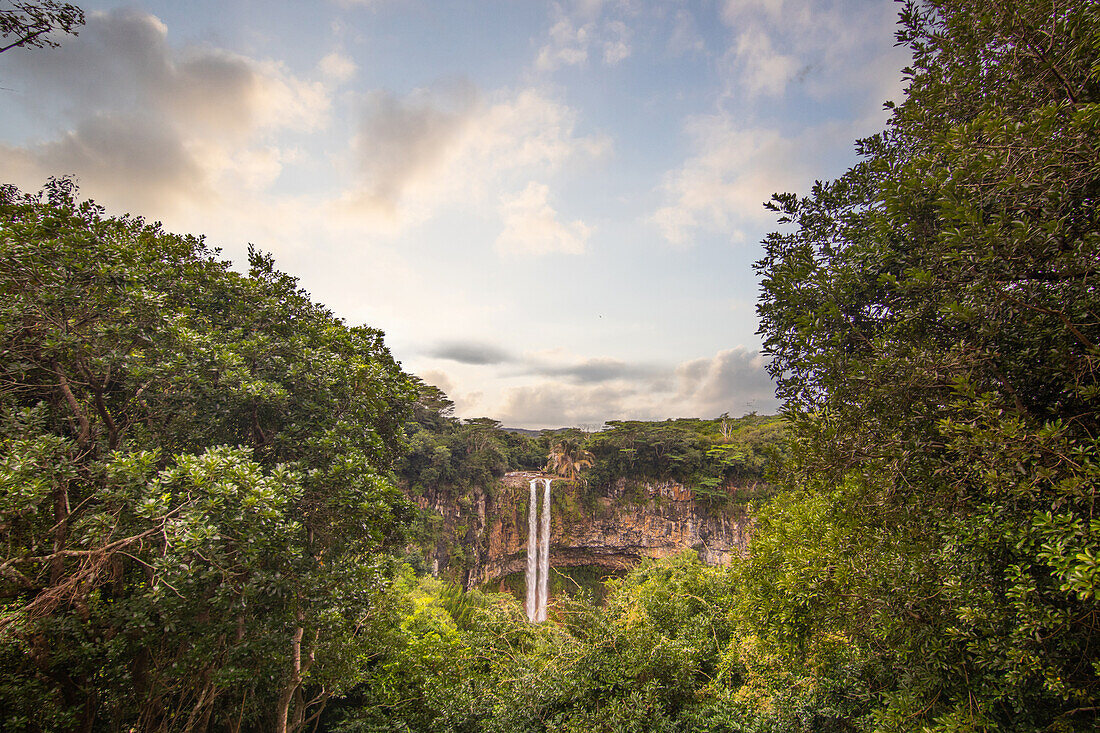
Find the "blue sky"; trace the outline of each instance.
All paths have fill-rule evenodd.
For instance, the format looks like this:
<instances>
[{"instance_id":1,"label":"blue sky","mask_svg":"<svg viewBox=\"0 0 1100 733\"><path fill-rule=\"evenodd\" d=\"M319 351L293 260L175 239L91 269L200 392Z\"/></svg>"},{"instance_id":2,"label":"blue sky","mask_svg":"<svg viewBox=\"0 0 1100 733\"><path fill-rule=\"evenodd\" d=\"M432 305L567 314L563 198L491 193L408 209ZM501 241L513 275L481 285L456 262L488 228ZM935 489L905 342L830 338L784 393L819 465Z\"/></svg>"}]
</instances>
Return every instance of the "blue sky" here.
<instances>
[{"instance_id":1,"label":"blue sky","mask_svg":"<svg viewBox=\"0 0 1100 733\"><path fill-rule=\"evenodd\" d=\"M757 336L755 259L774 221L762 205L774 191L806 191L814 180L835 177L854 161L853 141L883 128L883 101L899 98L906 52L893 46L897 5L889 0L729 0L725 2L344 0L285 2L84 2L88 25L56 50L13 50L0 55L0 178L32 191L52 175L75 174L84 194L109 208L162 221L168 230L203 234L230 259L241 262L249 241L266 250L315 297L348 321L380 327L404 367L448 392L460 417L490 416L519 427L596 426L609 419L657 419L777 410Z\"/></svg>"}]
</instances>

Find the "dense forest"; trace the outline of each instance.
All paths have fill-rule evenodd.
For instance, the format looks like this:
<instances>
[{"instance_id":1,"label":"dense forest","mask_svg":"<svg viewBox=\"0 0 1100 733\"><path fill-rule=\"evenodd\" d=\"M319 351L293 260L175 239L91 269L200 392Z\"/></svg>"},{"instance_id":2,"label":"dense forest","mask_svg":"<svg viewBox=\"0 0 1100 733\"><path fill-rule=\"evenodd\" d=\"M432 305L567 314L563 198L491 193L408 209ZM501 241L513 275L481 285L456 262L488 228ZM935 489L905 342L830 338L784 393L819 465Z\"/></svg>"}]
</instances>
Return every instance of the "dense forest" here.
<instances>
[{"instance_id":1,"label":"dense forest","mask_svg":"<svg viewBox=\"0 0 1100 733\"><path fill-rule=\"evenodd\" d=\"M771 201L782 228L764 242L758 315L784 410L781 418L613 422L600 432L513 433L489 419L452 419L445 396L400 369L375 328L347 326L255 250L246 273L235 272L204 242L80 201L72 181L55 178L38 195L0 186L0 726L11 731L898 731L1093 731L1100 725L1100 519L1095 515L1100 445L1100 4L925 0L901 3L898 39L914 53L905 91L883 133L858 142L859 162L838 179ZM547 623L531 624L511 594L465 592L404 562L419 519L407 496L444 485L456 496L513 468L537 469L571 441L593 492L620 478L681 480L720 501L727 486L768 477L769 490L750 506L757 522L748 552L725 567L704 567L692 553L643 565L609 584L604 603L581 594L557 599Z\"/></svg>"},{"instance_id":2,"label":"dense forest","mask_svg":"<svg viewBox=\"0 0 1100 733\"><path fill-rule=\"evenodd\" d=\"M619 480L681 482L718 498L727 496L722 488L735 484L763 482L769 466L782 461L784 422L779 417L750 415L734 419L726 415L708 420L694 418L657 421L611 420L598 433L571 428L536 431L510 430L491 418L458 419L450 415L454 405L438 389L420 382L413 417L407 425L408 446L395 468L402 484L412 496L428 488L446 487L457 496L472 487L489 485L507 471L544 469L554 448L587 453L591 464L584 467L583 486L595 492L603 491Z\"/></svg>"},{"instance_id":3,"label":"dense forest","mask_svg":"<svg viewBox=\"0 0 1100 733\"><path fill-rule=\"evenodd\" d=\"M714 530L729 522L748 523L748 504L769 498L776 488L767 479L785 459L786 431L782 417L750 415L738 418L672 419L661 421L610 421L597 433L570 427L537 431L509 430L490 418L459 419L451 416L452 403L435 387L421 383L412 419L407 424L408 448L394 467L399 488L417 507L407 529L407 563L469 588L488 581L480 572L515 553L517 536L527 537L527 493L525 480L521 497L515 493L516 480L505 479L506 472L546 472L560 476L552 496L554 522L561 541L577 550L578 531L589 537L581 545L597 544L601 518L611 522L603 528L630 532L629 526L652 519L661 499L661 487L687 490L691 508L703 521L703 526L651 528L646 539L654 556L661 536L686 548L685 530L693 545L711 540L724 548L727 538ZM576 558L578 570L554 585L567 592L577 579L602 598L601 573ZM604 535L605 550L617 545ZM525 582L516 576L508 584Z\"/></svg>"}]
</instances>

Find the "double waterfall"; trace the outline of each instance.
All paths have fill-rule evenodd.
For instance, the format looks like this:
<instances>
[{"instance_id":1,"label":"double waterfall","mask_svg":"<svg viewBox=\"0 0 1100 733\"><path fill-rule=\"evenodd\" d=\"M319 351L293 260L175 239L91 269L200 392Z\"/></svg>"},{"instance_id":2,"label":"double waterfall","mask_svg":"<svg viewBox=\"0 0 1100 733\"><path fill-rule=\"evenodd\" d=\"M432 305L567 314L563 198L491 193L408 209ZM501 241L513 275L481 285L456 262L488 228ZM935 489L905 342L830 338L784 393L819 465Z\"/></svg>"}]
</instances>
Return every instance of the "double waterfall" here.
<instances>
[{"instance_id":1,"label":"double waterfall","mask_svg":"<svg viewBox=\"0 0 1100 733\"><path fill-rule=\"evenodd\" d=\"M528 518L529 529L526 579L526 608L529 621L538 622L547 620L550 524L550 495L552 478L537 478L530 481L530 498ZM544 486L543 510L541 516L541 541L539 537L540 527L537 496L537 484L541 481Z\"/></svg>"}]
</instances>

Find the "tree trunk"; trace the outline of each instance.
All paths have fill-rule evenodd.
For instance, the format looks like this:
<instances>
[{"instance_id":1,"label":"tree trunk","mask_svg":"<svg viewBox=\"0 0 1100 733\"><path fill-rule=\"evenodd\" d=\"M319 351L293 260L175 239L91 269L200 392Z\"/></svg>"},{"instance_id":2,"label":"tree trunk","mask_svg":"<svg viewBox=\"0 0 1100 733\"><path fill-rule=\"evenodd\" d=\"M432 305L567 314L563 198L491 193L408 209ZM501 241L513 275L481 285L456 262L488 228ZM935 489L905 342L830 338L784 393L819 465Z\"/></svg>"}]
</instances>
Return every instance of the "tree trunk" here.
<instances>
[{"instance_id":1,"label":"tree trunk","mask_svg":"<svg viewBox=\"0 0 1100 733\"><path fill-rule=\"evenodd\" d=\"M292 652L291 671L277 699L275 733L288 733L288 726L289 710L295 691L301 682L301 643L305 629L299 624L294 630L292 638Z\"/></svg>"},{"instance_id":2,"label":"tree trunk","mask_svg":"<svg viewBox=\"0 0 1100 733\"><path fill-rule=\"evenodd\" d=\"M292 733L300 728L305 717L306 704L300 690L303 679L315 661L315 654L318 632L314 632L311 646L304 662L302 656L302 642L304 635L304 626L305 614L300 608L296 613L297 625L292 636L292 653L290 674L278 697L276 712L276 733ZM293 718L291 716L291 708L296 699L300 701L295 710Z\"/></svg>"},{"instance_id":3,"label":"tree trunk","mask_svg":"<svg viewBox=\"0 0 1100 733\"><path fill-rule=\"evenodd\" d=\"M50 585L58 585L64 573L64 559L61 553L65 548L67 538L68 518L71 512L67 482L62 482L54 488L54 525L52 549L54 557L50 560Z\"/></svg>"}]
</instances>

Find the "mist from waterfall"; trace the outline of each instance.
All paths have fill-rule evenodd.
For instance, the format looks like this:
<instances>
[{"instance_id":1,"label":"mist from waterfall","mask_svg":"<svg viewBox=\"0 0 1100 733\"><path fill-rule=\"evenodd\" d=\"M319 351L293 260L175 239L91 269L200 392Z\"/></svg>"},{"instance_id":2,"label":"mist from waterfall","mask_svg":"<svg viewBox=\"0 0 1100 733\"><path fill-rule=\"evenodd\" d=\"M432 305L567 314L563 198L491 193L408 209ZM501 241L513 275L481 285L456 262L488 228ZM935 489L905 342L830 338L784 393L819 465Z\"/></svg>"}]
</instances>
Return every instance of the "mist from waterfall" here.
<instances>
[{"instance_id":1,"label":"mist from waterfall","mask_svg":"<svg viewBox=\"0 0 1100 733\"><path fill-rule=\"evenodd\" d=\"M528 620L534 623L547 620L549 560L551 478L531 479L528 518L528 526L529 532L526 577L526 605ZM538 509L537 485L540 481L544 484L544 494L540 528ZM541 528L541 539L538 535Z\"/></svg>"}]
</instances>

